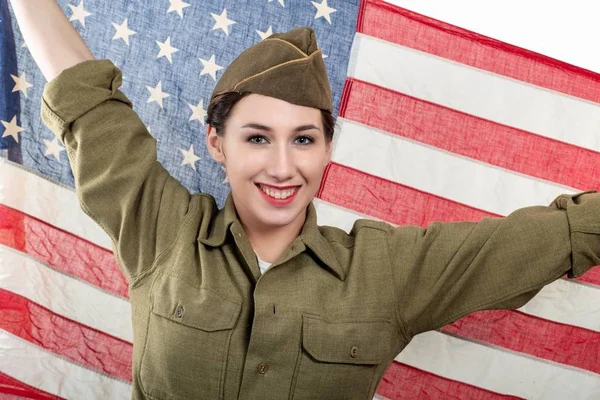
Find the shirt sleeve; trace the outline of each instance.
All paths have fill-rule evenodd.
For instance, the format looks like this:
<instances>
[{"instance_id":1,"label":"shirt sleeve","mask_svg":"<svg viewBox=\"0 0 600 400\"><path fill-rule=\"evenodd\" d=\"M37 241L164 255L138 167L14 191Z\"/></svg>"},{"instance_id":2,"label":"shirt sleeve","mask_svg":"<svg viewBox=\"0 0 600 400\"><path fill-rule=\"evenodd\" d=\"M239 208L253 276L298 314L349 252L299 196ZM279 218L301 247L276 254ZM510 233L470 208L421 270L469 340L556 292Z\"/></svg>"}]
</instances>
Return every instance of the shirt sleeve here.
<instances>
[{"instance_id":1,"label":"shirt sleeve","mask_svg":"<svg viewBox=\"0 0 600 400\"><path fill-rule=\"evenodd\" d=\"M97 59L82 62L63 71L45 86L41 102L41 117L43 122L64 144L74 176L76 190L81 208L108 234L113 243L113 250L120 266L130 283L152 268L154 259L173 242L179 227L187 215L191 200L189 191L169 174L157 160L156 140L152 137L134 110L131 102L119 89L122 82L122 73L109 59Z\"/></svg>"},{"instance_id":2,"label":"shirt sleeve","mask_svg":"<svg viewBox=\"0 0 600 400\"><path fill-rule=\"evenodd\" d=\"M478 222L434 222L423 228L414 226L390 227L388 233L393 278L399 303L397 310L398 322L409 338L419 333L439 328L473 312L486 309L514 309L522 306L537 294L543 287L566 274L568 278L577 278L593 267L600 264L600 194L593 190L570 195L561 194L548 206L534 206L517 209L507 216L500 218L487 217Z\"/></svg>"}]
</instances>

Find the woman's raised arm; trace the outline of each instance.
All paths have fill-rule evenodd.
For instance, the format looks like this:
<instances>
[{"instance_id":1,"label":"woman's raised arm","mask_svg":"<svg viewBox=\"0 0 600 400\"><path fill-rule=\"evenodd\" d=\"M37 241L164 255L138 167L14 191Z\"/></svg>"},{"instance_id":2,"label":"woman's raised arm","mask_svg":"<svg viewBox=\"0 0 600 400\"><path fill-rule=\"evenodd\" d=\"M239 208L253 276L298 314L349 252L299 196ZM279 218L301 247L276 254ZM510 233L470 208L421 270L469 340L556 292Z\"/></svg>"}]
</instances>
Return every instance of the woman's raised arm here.
<instances>
[{"instance_id":1,"label":"woman's raised arm","mask_svg":"<svg viewBox=\"0 0 600 400\"><path fill-rule=\"evenodd\" d=\"M80 207L111 237L114 252L122 270L131 285L152 274L155 259L174 244L187 216L197 214L197 205L186 188L168 173L157 159L156 140L152 137L127 96L119 88L122 83L122 72L110 59L95 59L83 40L72 26L54 0L11 0L20 27L36 62L48 80L42 93L40 114L43 122L64 145L73 174ZM214 202L201 202L211 206Z\"/></svg>"},{"instance_id":2,"label":"woman's raised arm","mask_svg":"<svg viewBox=\"0 0 600 400\"><path fill-rule=\"evenodd\" d=\"M10 0L19 27L31 54L47 81L52 80L62 71L83 61L95 59L84 41L63 13L55 0Z\"/></svg>"}]
</instances>

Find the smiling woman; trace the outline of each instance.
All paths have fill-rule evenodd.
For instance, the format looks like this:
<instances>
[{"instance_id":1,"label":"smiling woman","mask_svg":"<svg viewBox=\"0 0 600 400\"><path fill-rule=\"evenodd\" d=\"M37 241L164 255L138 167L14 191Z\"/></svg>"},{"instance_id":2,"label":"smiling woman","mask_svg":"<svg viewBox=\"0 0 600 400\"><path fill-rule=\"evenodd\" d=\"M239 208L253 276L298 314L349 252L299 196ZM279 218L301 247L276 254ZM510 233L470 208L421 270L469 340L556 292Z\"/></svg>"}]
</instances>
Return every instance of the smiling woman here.
<instances>
[{"instance_id":1,"label":"smiling woman","mask_svg":"<svg viewBox=\"0 0 600 400\"><path fill-rule=\"evenodd\" d=\"M226 166L232 190L221 210L209 193L192 194L157 161L156 142L133 109L132 101L119 89L123 75L112 61L77 58L77 63L50 68L40 107L43 121L66 147L81 208L108 233L120 268L129 282L133 329L132 399L371 399L388 366L415 335L441 327L477 310L518 308L528 302L545 285L565 275L575 279L600 262L600 195L593 190L557 197L550 205L521 208L502 218L485 218L477 222L430 223L427 228L358 219L350 232L317 224L314 198L332 153L333 105L327 73L313 29L300 26L287 32L274 34L247 49L229 65L213 91L207 119L206 144L214 160ZM44 33L76 34L61 13L44 13L51 1L39 1L40 7L26 7L23 0L18 18L38 63L44 66L52 47L74 42L71 54L87 54L77 39L46 41ZM402 207L423 207L406 202Z\"/></svg>"},{"instance_id":2,"label":"smiling woman","mask_svg":"<svg viewBox=\"0 0 600 400\"><path fill-rule=\"evenodd\" d=\"M209 106L207 116L206 142L213 159L225 166L236 210L254 250L260 259L273 263L298 235L305 221L306 209L318 190L325 168L331 157L333 129L332 117L330 111L297 105L272 97L246 92L241 94L230 92L214 98Z\"/></svg>"}]
</instances>

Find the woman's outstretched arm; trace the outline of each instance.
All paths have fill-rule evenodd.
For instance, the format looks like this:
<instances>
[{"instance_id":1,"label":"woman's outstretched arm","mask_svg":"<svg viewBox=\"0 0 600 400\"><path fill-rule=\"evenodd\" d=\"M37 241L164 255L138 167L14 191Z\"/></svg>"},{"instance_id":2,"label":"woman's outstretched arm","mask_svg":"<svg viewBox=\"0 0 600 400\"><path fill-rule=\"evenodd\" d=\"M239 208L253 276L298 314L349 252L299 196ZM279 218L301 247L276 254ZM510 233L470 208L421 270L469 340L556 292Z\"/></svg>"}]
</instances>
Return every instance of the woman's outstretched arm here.
<instances>
[{"instance_id":1,"label":"woman's outstretched arm","mask_svg":"<svg viewBox=\"0 0 600 400\"><path fill-rule=\"evenodd\" d=\"M62 71L83 61L95 59L86 44L59 7L55 0L10 0L18 25L31 54L47 81L52 80Z\"/></svg>"}]
</instances>

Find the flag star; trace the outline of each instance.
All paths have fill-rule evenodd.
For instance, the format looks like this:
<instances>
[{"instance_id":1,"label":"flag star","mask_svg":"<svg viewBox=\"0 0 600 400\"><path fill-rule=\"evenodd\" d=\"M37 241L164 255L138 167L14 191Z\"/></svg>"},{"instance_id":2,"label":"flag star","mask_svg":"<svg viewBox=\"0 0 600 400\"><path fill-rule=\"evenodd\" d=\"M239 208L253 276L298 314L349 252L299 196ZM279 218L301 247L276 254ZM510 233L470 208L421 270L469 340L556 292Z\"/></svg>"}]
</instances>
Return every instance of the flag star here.
<instances>
[{"instance_id":1,"label":"flag star","mask_svg":"<svg viewBox=\"0 0 600 400\"><path fill-rule=\"evenodd\" d=\"M215 55L213 54L209 60L205 60L201 58L199 59L202 63L204 68L202 70L200 74L200 75L209 74L210 74L212 78L216 81L216 72L224 68L220 66L215 63Z\"/></svg>"},{"instance_id":2,"label":"flag star","mask_svg":"<svg viewBox=\"0 0 600 400\"><path fill-rule=\"evenodd\" d=\"M197 106L188 103L188 105L192 110L193 111L192 115L189 120L190 121L195 120L199 120L204 127L205 123L204 118L205 118L207 114L207 109L206 111L203 107L203 100L201 99L198 104Z\"/></svg>"},{"instance_id":3,"label":"flag star","mask_svg":"<svg viewBox=\"0 0 600 400\"><path fill-rule=\"evenodd\" d=\"M168 59L171 64L172 62L172 53L176 52L179 50L173 47L172 48L170 41L170 37L168 37L166 41L163 43L156 41L157 45L160 47L160 51L158 55L157 54L157 58L164 56Z\"/></svg>"},{"instance_id":4,"label":"flag star","mask_svg":"<svg viewBox=\"0 0 600 400\"><path fill-rule=\"evenodd\" d=\"M77 6L69 5L72 11L72 14L69 20L70 21L78 20L84 28L85 26L85 18L91 15L93 15L85 10L84 9L83 0L81 0L80 4Z\"/></svg>"},{"instance_id":5,"label":"flag star","mask_svg":"<svg viewBox=\"0 0 600 400\"><path fill-rule=\"evenodd\" d=\"M219 15L212 13L211 14L213 18L216 21L215 24L211 30L220 29L222 29L225 33L227 35L229 34L228 30L228 26L236 23L236 22L227 18L227 11L228 10L224 9L221 14L222 15Z\"/></svg>"},{"instance_id":6,"label":"flag star","mask_svg":"<svg viewBox=\"0 0 600 400\"><path fill-rule=\"evenodd\" d=\"M159 82L155 88L149 87L151 86L146 86L148 90L149 90L151 94L147 101L147 103L149 103L153 101L157 102L161 108L163 108L163 104L162 100L165 98L170 96L170 95L162 91L162 83L160 80Z\"/></svg>"},{"instance_id":7,"label":"flag star","mask_svg":"<svg viewBox=\"0 0 600 400\"><path fill-rule=\"evenodd\" d=\"M268 30L264 32L262 32L258 30L256 31L261 38L261 41L265 39L273 34L272 27L273 26L269 26Z\"/></svg>"},{"instance_id":8,"label":"flag star","mask_svg":"<svg viewBox=\"0 0 600 400\"><path fill-rule=\"evenodd\" d=\"M331 21L330 14L337 11L337 10L332 8L328 6L327 1L328 0L322 0L322 2L321 3L317 3L313 1L310 2L317 8L317 12L314 18L315 19L319 18L320 17L324 17L331 25Z\"/></svg>"},{"instance_id":9,"label":"flag star","mask_svg":"<svg viewBox=\"0 0 600 400\"><path fill-rule=\"evenodd\" d=\"M23 48L27 48L27 45L25 41L24 40L21 46Z\"/></svg>"},{"instance_id":10,"label":"flag star","mask_svg":"<svg viewBox=\"0 0 600 400\"><path fill-rule=\"evenodd\" d=\"M56 137L51 141L44 139L43 140L46 146L46 150L44 154L45 156L54 155L56 159L56 160L60 162L60 152L65 150L65 148L59 144L58 139Z\"/></svg>"},{"instance_id":11,"label":"flag star","mask_svg":"<svg viewBox=\"0 0 600 400\"><path fill-rule=\"evenodd\" d=\"M120 25L117 24L113 22L112 24L115 29L116 29L116 33L112 39L115 40L120 38L123 39L126 44L129 45L129 36L135 34L136 34L136 32L132 30L129 29L127 25L127 18L125 18L124 22Z\"/></svg>"},{"instance_id":12,"label":"flag star","mask_svg":"<svg viewBox=\"0 0 600 400\"><path fill-rule=\"evenodd\" d=\"M190 165L194 171L196 171L195 164L196 161L200 160L200 158L194 154L194 152L193 145L191 145L189 150L180 149L184 157L183 162L182 160L181 166L188 165Z\"/></svg>"},{"instance_id":13,"label":"flag star","mask_svg":"<svg viewBox=\"0 0 600 400\"><path fill-rule=\"evenodd\" d=\"M20 77L11 74L12 79L15 81L15 85L13 89L12 88L12 92L19 91L23 92L23 93L27 98L27 88L34 86L26 80L26 74L27 73L23 72Z\"/></svg>"},{"instance_id":14,"label":"flag star","mask_svg":"<svg viewBox=\"0 0 600 400\"><path fill-rule=\"evenodd\" d=\"M190 6L190 4L183 2L185 1L179 0L169 0L170 4L170 6L166 13L168 13L173 11L177 11L180 17L183 18L183 9Z\"/></svg>"},{"instance_id":15,"label":"flag star","mask_svg":"<svg viewBox=\"0 0 600 400\"><path fill-rule=\"evenodd\" d=\"M284 0L277 0L279 4L283 7L285 7L284 2ZM274 0L268 0L269 3L273 1Z\"/></svg>"},{"instance_id":16,"label":"flag star","mask_svg":"<svg viewBox=\"0 0 600 400\"><path fill-rule=\"evenodd\" d=\"M0 123L5 127L5 132L3 133L2 138L9 136L12 136L18 144L18 133L24 131L24 129L23 128L18 126L16 120L16 116L14 116L10 122L5 121L0 119Z\"/></svg>"},{"instance_id":17,"label":"flag star","mask_svg":"<svg viewBox=\"0 0 600 400\"><path fill-rule=\"evenodd\" d=\"M222 166L221 164L221 168L225 176L224 181L223 179L222 184L224 184L229 183L227 173L225 166Z\"/></svg>"}]
</instances>

